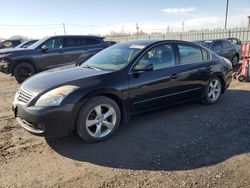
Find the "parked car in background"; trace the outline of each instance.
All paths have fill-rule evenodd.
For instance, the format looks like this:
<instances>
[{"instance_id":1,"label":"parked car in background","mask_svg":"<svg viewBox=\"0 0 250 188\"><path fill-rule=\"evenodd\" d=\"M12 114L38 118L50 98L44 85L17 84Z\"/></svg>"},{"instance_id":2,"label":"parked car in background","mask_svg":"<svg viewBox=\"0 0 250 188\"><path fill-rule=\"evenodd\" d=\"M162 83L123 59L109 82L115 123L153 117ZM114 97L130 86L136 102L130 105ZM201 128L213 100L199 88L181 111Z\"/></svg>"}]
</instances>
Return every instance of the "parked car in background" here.
<instances>
[{"instance_id":1,"label":"parked car in background","mask_svg":"<svg viewBox=\"0 0 250 188\"><path fill-rule=\"evenodd\" d=\"M242 43L240 39L236 38L225 38L225 39L230 41L234 44L240 46L241 46L241 42Z\"/></svg>"},{"instance_id":2,"label":"parked car in background","mask_svg":"<svg viewBox=\"0 0 250 188\"><path fill-rule=\"evenodd\" d=\"M90 50L94 50L96 53L100 51L109 46L103 39L102 37L92 36L55 36L51 37L46 37L36 42L27 48L25 49L18 48L6 50L0 52L0 71L5 73L14 75L17 81L20 82L24 81L25 79L34 74L41 71L67 65L74 63L79 57Z\"/></svg>"},{"instance_id":3,"label":"parked car in background","mask_svg":"<svg viewBox=\"0 0 250 188\"><path fill-rule=\"evenodd\" d=\"M20 39L17 39L13 40L6 40L0 43L0 49L11 48L13 48L21 44L22 42L22 40Z\"/></svg>"},{"instance_id":4,"label":"parked car in background","mask_svg":"<svg viewBox=\"0 0 250 188\"><path fill-rule=\"evenodd\" d=\"M195 42L209 49L210 49L219 55L228 59L232 62L233 66L235 66L239 63L240 57L240 46L234 44L228 40L222 39L215 39L213 40L205 40L193 41Z\"/></svg>"},{"instance_id":5,"label":"parked car in background","mask_svg":"<svg viewBox=\"0 0 250 188\"><path fill-rule=\"evenodd\" d=\"M110 46L115 45L113 44L117 44L117 42L116 41L112 41L106 40L106 43Z\"/></svg>"},{"instance_id":6,"label":"parked car in background","mask_svg":"<svg viewBox=\"0 0 250 188\"><path fill-rule=\"evenodd\" d=\"M16 48L26 48L38 41L39 40L29 40L27 41L26 41L15 47Z\"/></svg>"},{"instance_id":7,"label":"parked car in background","mask_svg":"<svg viewBox=\"0 0 250 188\"><path fill-rule=\"evenodd\" d=\"M106 139L113 135L118 128L121 121L126 122L134 115L143 112L161 108L165 106L192 100L200 100L207 104L213 104L217 102L229 85L232 79L232 63L227 59L219 56L207 49L197 44L183 41L167 41L145 40L143 41L133 41L114 45L100 52L89 59L83 65L65 69L46 71L32 77L24 82L16 94L13 104L13 110L18 123L26 130L36 135L45 136L53 136L64 135L72 131L76 131L83 140L90 142L98 142Z\"/></svg>"},{"instance_id":8,"label":"parked car in background","mask_svg":"<svg viewBox=\"0 0 250 188\"><path fill-rule=\"evenodd\" d=\"M83 63L93 56L99 52L101 51L98 49L91 49L82 54L81 55L75 62L75 65L78 66L82 65Z\"/></svg>"}]
</instances>

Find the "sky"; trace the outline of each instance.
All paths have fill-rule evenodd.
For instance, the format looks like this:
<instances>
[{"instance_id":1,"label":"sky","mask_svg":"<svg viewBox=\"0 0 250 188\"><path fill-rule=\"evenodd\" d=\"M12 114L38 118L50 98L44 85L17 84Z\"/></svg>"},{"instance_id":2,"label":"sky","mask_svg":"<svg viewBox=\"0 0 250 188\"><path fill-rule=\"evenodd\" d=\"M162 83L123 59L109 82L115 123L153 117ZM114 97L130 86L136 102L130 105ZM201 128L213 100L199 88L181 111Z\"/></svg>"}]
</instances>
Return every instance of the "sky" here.
<instances>
[{"instance_id":1,"label":"sky","mask_svg":"<svg viewBox=\"0 0 250 188\"><path fill-rule=\"evenodd\" d=\"M184 31L205 29L222 28L224 27L226 0L67 0L10 0L0 0L0 38L8 38L14 35L23 35L32 38L42 38L43 36L64 34L63 24L64 22L66 34L87 34L104 35L108 34L112 31L119 32L136 32L136 23L138 23L139 30L150 33L153 32L181 31L184 25ZM228 24L228 28L237 27L245 27L247 24L247 16L250 16L250 0L229 0Z\"/></svg>"}]
</instances>

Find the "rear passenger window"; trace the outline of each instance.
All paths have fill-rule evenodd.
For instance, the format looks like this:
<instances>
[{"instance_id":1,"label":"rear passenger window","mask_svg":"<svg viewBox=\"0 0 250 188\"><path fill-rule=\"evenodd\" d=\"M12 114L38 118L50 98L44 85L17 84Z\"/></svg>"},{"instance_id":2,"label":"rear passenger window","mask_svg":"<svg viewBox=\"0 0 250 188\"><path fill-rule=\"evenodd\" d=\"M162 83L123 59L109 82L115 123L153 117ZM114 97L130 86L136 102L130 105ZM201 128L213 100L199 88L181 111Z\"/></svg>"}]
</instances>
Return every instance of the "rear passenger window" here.
<instances>
[{"instance_id":1,"label":"rear passenger window","mask_svg":"<svg viewBox=\"0 0 250 188\"><path fill-rule=\"evenodd\" d=\"M202 49L203 60L206 61L210 60L210 55L208 51L204 49Z\"/></svg>"},{"instance_id":2,"label":"rear passenger window","mask_svg":"<svg viewBox=\"0 0 250 188\"><path fill-rule=\"evenodd\" d=\"M95 45L100 43L101 42L95 39L89 38L84 39L86 40L86 45Z\"/></svg>"},{"instance_id":3,"label":"rear passenger window","mask_svg":"<svg viewBox=\"0 0 250 188\"><path fill-rule=\"evenodd\" d=\"M76 47L77 46L77 42L76 38L65 38L65 46L68 47Z\"/></svg>"},{"instance_id":4,"label":"rear passenger window","mask_svg":"<svg viewBox=\"0 0 250 188\"><path fill-rule=\"evenodd\" d=\"M181 64L187 64L201 62L203 61L203 57L202 55L201 48L194 46L178 44L178 46L180 54Z\"/></svg>"}]
</instances>

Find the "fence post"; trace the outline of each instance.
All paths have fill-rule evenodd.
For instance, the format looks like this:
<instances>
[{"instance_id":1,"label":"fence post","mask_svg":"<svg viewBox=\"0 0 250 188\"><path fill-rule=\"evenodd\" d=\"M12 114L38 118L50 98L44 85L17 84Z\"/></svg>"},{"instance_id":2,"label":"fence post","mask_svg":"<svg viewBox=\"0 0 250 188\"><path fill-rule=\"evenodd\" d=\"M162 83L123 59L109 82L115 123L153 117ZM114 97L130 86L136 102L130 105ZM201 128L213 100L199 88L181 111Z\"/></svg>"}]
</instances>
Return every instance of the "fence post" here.
<instances>
[{"instance_id":1,"label":"fence post","mask_svg":"<svg viewBox=\"0 0 250 188\"><path fill-rule=\"evenodd\" d=\"M228 30L228 36L230 39L231 35L231 30Z\"/></svg>"}]
</instances>

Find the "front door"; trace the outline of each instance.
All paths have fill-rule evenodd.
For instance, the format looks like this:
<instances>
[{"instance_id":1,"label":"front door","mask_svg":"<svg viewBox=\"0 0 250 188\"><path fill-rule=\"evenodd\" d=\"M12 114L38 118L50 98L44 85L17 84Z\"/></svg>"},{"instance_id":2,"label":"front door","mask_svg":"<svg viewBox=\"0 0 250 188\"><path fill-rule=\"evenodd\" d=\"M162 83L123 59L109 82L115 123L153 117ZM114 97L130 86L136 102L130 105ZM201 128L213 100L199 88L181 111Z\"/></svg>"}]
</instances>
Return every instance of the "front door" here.
<instances>
[{"instance_id":1,"label":"front door","mask_svg":"<svg viewBox=\"0 0 250 188\"><path fill-rule=\"evenodd\" d=\"M36 56L36 60L38 63L37 65L43 70L54 68L60 66L60 64L64 64L64 63L68 62L67 54L65 54L65 49L63 45L63 38L59 37L54 37L56 38L52 38L44 42L41 46L41 47L46 45L48 49L46 50L38 49L36 50L41 50L42 55L41 53L37 58Z\"/></svg>"},{"instance_id":2,"label":"front door","mask_svg":"<svg viewBox=\"0 0 250 188\"><path fill-rule=\"evenodd\" d=\"M179 93L178 81L178 73L174 71L176 71L176 54L175 47L171 43L161 44L148 50L142 57L140 57L132 68L129 74L129 97L131 102L131 106L132 112L138 112L145 111L148 109L157 108L167 104L175 103L177 98L175 94ZM149 71L134 71L134 68L141 64L153 64L153 70Z\"/></svg>"}]
</instances>

